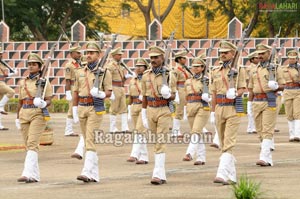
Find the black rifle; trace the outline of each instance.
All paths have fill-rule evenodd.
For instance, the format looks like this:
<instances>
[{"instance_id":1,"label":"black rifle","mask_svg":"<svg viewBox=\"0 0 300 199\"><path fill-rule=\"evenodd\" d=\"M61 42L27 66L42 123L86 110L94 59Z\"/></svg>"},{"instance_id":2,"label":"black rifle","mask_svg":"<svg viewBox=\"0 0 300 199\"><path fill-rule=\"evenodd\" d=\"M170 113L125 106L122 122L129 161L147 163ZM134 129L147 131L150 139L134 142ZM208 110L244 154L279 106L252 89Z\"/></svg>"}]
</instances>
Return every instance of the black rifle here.
<instances>
[{"instance_id":1,"label":"black rifle","mask_svg":"<svg viewBox=\"0 0 300 199\"><path fill-rule=\"evenodd\" d=\"M277 35L276 33L276 35L274 41L272 45L272 49L271 54L269 61L268 69L269 71L269 81L276 81L276 76L275 78L276 70L276 62L275 58L276 54L276 47L278 42L278 38L280 34L281 30L281 26Z\"/></svg>"},{"instance_id":2,"label":"black rifle","mask_svg":"<svg viewBox=\"0 0 300 199\"><path fill-rule=\"evenodd\" d=\"M207 79L212 77L208 77L208 72L211 62L211 53L214 46L214 40L212 40L211 43L210 47L209 47L206 59L206 66L204 72L204 76L202 77L203 89L203 93L208 93L209 91L208 85L209 83L209 79Z\"/></svg>"}]
</instances>

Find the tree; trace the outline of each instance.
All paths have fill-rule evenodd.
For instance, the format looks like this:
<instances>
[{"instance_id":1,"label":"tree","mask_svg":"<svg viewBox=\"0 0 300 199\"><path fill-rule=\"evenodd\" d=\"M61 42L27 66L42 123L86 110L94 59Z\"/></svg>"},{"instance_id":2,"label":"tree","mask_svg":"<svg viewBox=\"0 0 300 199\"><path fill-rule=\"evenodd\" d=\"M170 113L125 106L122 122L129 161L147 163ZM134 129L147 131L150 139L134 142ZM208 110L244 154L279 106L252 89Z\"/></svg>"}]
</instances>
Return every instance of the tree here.
<instances>
[{"instance_id":1,"label":"tree","mask_svg":"<svg viewBox=\"0 0 300 199\"><path fill-rule=\"evenodd\" d=\"M151 22L151 10L154 17L154 18L159 19L162 24L163 22L170 12L173 7L175 3L175 0L170 0L170 1L167 8L166 9L161 15L158 14L156 9L154 5L154 0L148 0L148 4L146 5L145 6L142 2L142 0L131 0L136 3L141 12L142 12L145 19L146 35L148 35L148 28Z\"/></svg>"},{"instance_id":2,"label":"tree","mask_svg":"<svg viewBox=\"0 0 300 199\"><path fill-rule=\"evenodd\" d=\"M93 26L99 30L108 31L109 29L108 24L101 18L103 17L97 15L96 12L90 4L92 0L52 0L53 1L45 0L5 0L5 10L6 22L10 28L11 35L10 39L19 41L26 40L37 40L41 41L50 40L56 40L60 31L60 24L65 29L70 29L70 27L75 21L79 20L88 26L88 24L95 21L97 22ZM92 35L88 28L88 35Z\"/></svg>"}]
</instances>

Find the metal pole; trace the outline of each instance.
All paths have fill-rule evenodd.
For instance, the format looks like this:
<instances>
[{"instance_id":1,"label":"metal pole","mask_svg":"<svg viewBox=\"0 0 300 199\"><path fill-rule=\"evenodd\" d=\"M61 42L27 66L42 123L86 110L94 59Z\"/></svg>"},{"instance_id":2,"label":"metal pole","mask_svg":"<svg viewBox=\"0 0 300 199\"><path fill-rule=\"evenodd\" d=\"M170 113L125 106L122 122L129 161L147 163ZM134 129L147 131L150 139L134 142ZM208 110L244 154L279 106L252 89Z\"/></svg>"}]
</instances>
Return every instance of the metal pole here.
<instances>
[{"instance_id":1,"label":"metal pole","mask_svg":"<svg viewBox=\"0 0 300 199\"><path fill-rule=\"evenodd\" d=\"M2 19L4 23L5 21L4 8L4 0L0 0L2 1Z\"/></svg>"}]
</instances>

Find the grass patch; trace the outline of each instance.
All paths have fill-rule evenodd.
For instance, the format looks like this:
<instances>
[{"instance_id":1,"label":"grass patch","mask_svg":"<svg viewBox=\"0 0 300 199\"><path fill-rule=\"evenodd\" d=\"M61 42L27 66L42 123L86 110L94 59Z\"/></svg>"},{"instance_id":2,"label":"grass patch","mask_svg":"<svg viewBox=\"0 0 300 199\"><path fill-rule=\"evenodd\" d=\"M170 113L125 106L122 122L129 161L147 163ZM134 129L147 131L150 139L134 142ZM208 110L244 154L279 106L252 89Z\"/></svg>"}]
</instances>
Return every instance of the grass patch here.
<instances>
[{"instance_id":1,"label":"grass patch","mask_svg":"<svg viewBox=\"0 0 300 199\"><path fill-rule=\"evenodd\" d=\"M233 192L236 199L258 199L262 196L261 187L261 183L258 183L252 180L246 175L242 175L239 180L237 184L233 184L232 187Z\"/></svg>"}]
</instances>

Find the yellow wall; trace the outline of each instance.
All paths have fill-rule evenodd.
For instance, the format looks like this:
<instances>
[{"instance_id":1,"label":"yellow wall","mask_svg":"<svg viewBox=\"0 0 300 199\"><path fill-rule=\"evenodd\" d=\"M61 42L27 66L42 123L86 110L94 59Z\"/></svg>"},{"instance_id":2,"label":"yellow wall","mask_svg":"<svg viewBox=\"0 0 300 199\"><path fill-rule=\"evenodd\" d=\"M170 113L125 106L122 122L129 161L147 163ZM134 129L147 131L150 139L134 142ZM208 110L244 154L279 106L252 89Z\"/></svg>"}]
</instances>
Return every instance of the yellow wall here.
<instances>
[{"instance_id":1,"label":"yellow wall","mask_svg":"<svg viewBox=\"0 0 300 199\"><path fill-rule=\"evenodd\" d=\"M103 7L99 12L104 18L108 23L110 27L112 32L126 35L130 35L138 37L142 37L146 35L145 25L145 21L143 15L135 3L127 1L131 4L131 11L129 17L122 18L121 13L121 5L122 0L107 0L103 3L101 3L101 7ZM185 28L184 34L185 38L206 38L206 18L204 17L205 13L201 11L199 12L201 13L199 18L194 18L191 9L186 9L184 17L185 24ZM185 0L176 0L175 4L168 16L163 23L163 36L164 38L168 37L173 30L177 27L175 37L177 39L182 39L182 18L181 3L185 3ZM209 21L209 38L225 38L227 35L227 23L228 21L227 16L223 15L219 12L217 12L214 21ZM158 6L158 2L160 1L160 7L161 13L167 8L168 4L168 0L154 0L156 9ZM213 4L208 6L210 9L216 6ZM144 0L143 3L147 3L149 1ZM97 0L94 2L98 2ZM115 17L108 17L113 16Z\"/></svg>"}]
</instances>

